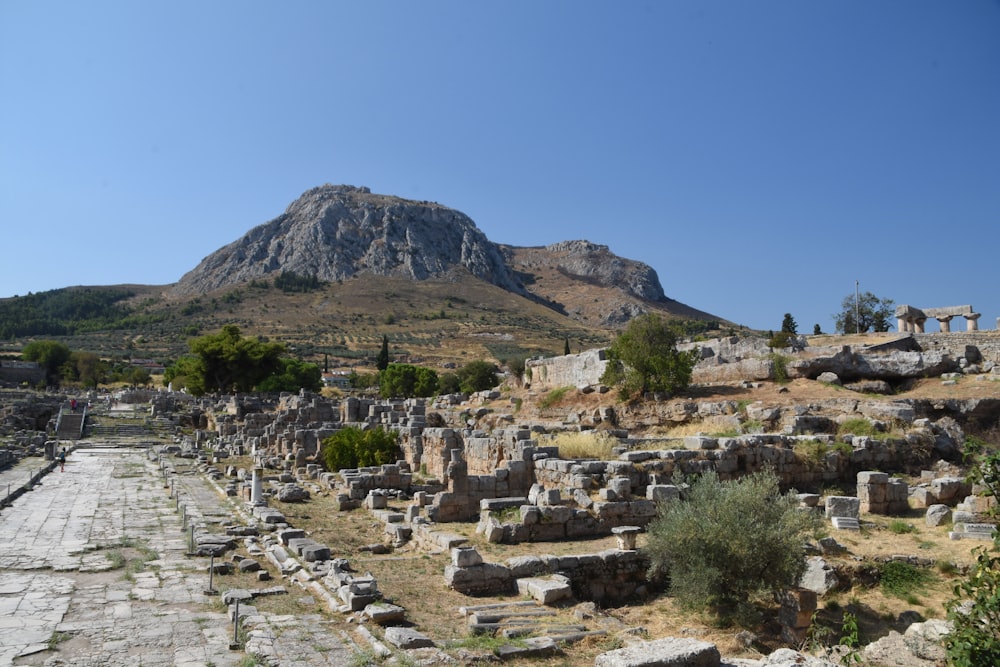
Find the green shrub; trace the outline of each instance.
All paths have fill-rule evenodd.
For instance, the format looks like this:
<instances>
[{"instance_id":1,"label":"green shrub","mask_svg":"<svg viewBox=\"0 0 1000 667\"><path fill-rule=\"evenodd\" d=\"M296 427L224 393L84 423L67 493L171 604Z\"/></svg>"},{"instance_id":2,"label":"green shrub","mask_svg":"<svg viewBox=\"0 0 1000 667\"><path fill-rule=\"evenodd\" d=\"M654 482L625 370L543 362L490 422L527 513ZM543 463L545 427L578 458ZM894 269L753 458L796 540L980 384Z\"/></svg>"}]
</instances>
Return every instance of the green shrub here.
<instances>
[{"instance_id":1,"label":"green shrub","mask_svg":"<svg viewBox=\"0 0 1000 667\"><path fill-rule=\"evenodd\" d=\"M775 381L781 384L789 382L788 367L789 357L779 353L771 353L768 357L772 362L774 370L774 377Z\"/></svg>"},{"instance_id":2,"label":"green shrub","mask_svg":"<svg viewBox=\"0 0 1000 667\"><path fill-rule=\"evenodd\" d=\"M955 597L948 603L948 618L954 625L954 629L944 640L949 665L956 667L977 667L981 665L1000 665L1000 555L1000 533L995 533L991 548L981 547L975 548L976 562L970 567L968 575L953 588ZM966 443L964 455L971 466L970 481L983 486L987 497L1000 498L1000 454L996 448L977 438L969 438ZM995 509L991 514L996 517Z\"/></svg>"},{"instance_id":3,"label":"green shrub","mask_svg":"<svg viewBox=\"0 0 1000 667\"><path fill-rule=\"evenodd\" d=\"M695 609L713 609L721 618L747 622L755 617L753 604L759 595L773 594L794 584L805 569L804 536L816 530L817 522L813 514L800 512L795 494L781 494L777 477L773 471L764 471L733 481L721 481L714 472L706 473L693 482L683 501L659 504L657 518L650 524L647 550L650 556L652 576L669 577L670 591L684 607Z\"/></svg>"},{"instance_id":4,"label":"green shrub","mask_svg":"<svg viewBox=\"0 0 1000 667\"><path fill-rule=\"evenodd\" d=\"M327 470L336 471L341 469L374 466L391 463L399 459L401 454L395 433L386 431L380 427L363 431L356 427L348 427L340 430L323 440L321 454Z\"/></svg>"},{"instance_id":5,"label":"green shrub","mask_svg":"<svg viewBox=\"0 0 1000 667\"><path fill-rule=\"evenodd\" d=\"M789 347L796 336L792 333L784 331L779 331L772 336L768 341L768 347L781 349Z\"/></svg>"},{"instance_id":6,"label":"green shrub","mask_svg":"<svg viewBox=\"0 0 1000 667\"><path fill-rule=\"evenodd\" d=\"M912 524L899 519L895 519L890 522L888 526L889 531L895 534L906 534L916 532L916 527Z\"/></svg>"},{"instance_id":7,"label":"green shrub","mask_svg":"<svg viewBox=\"0 0 1000 667\"><path fill-rule=\"evenodd\" d=\"M881 565L879 569L880 575L880 587L884 593L905 599L912 595L932 580L933 576L929 571L922 569L904 561L891 561Z\"/></svg>"}]
</instances>

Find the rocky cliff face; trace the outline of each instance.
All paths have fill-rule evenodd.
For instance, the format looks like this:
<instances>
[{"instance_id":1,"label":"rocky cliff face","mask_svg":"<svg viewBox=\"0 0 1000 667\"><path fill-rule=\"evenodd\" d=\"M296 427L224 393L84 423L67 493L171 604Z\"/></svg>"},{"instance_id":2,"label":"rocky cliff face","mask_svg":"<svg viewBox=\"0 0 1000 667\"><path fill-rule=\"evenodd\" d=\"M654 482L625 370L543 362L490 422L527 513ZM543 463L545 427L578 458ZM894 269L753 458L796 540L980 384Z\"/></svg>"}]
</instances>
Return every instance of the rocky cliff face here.
<instances>
[{"instance_id":1,"label":"rocky cliff face","mask_svg":"<svg viewBox=\"0 0 1000 667\"><path fill-rule=\"evenodd\" d=\"M410 201L395 197L373 194L365 187L324 185L307 191L280 216L251 230L242 238L209 255L173 287L175 295L193 295L286 272L331 281L345 279L360 273L411 278L415 280L449 277L459 266L478 278L508 290L520 293L525 291L505 263L501 252L464 214L436 203Z\"/></svg>"},{"instance_id":2,"label":"rocky cliff face","mask_svg":"<svg viewBox=\"0 0 1000 667\"><path fill-rule=\"evenodd\" d=\"M529 291L537 298L558 306L568 315L578 320L594 322L603 327L618 328L637 316L651 312L659 312L691 319L716 320L721 319L666 297L656 272L647 264L617 256L607 247L582 240L572 240L541 247L503 246L509 264Z\"/></svg>"},{"instance_id":3,"label":"rocky cliff face","mask_svg":"<svg viewBox=\"0 0 1000 667\"><path fill-rule=\"evenodd\" d=\"M657 275L653 269L644 263L619 257L612 253L608 246L595 244L584 240L558 242L544 248L558 267L559 271L571 277L604 287L615 287L635 297L649 301L664 301L665 296Z\"/></svg>"},{"instance_id":4,"label":"rocky cliff face","mask_svg":"<svg viewBox=\"0 0 1000 667\"><path fill-rule=\"evenodd\" d=\"M469 275L544 304L579 321L604 328L618 328L637 315L653 311L694 319L716 320L720 319L666 297L655 271L646 264L616 256L607 247L578 239L535 248L494 245L465 214L438 204L370 193L368 188L343 185L325 185L307 191L276 218L251 230L242 238L212 253L170 289L174 297L192 296L289 272L323 281L336 281L363 274L421 280L432 279L460 280Z\"/></svg>"}]
</instances>

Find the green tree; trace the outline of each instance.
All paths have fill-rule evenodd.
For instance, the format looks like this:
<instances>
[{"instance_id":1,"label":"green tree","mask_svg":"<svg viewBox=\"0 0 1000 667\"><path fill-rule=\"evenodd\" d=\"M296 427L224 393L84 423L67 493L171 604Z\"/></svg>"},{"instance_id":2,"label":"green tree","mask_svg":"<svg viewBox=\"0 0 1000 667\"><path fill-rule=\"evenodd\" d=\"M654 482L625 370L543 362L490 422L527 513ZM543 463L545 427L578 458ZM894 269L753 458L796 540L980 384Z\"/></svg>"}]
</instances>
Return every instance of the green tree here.
<instances>
[{"instance_id":1,"label":"green tree","mask_svg":"<svg viewBox=\"0 0 1000 667\"><path fill-rule=\"evenodd\" d=\"M433 396L438 390L438 378L436 372L430 369L407 364L390 363L379 375L379 385L380 393L383 398L403 397L402 398Z\"/></svg>"},{"instance_id":2,"label":"green tree","mask_svg":"<svg viewBox=\"0 0 1000 667\"><path fill-rule=\"evenodd\" d=\"M200 373L204 390L208 392L251 391L268 376L281 370L280 356L285 350L281 344L241 337L239 328L234 325L225 325L220 333L200 337L190 341L189 348L198 359L198 365L195 371ZM190 381L187 388L192 389Z\"/></svg>"},{"instance_id":3,"label":"green tree","mask_svg":"<svg viewBox=\"0 0 1000 667\"><path fill-rule=\"evenodd\" d=\"M352 371L348 376L348 381L351 387L355 389L370 389L379 387L379 373L359 373Z\"/></svg>"},{"instance_id":4,"label":"green tree","mask_svg":"<svg viewBox=\"0 0 1000 667\"><path fill-rule=\"evenodd\" d=\"M813 335L821 335L822 331L820 326L817 322L814 326L813 331Z\"/></svg>"},{"instance_id":5,"label":"green tree","mask_svg":"<svg viewBox=\"0 0 1000 667\"><path fill-rule=\"evenodd\" d=\"M171 385L174 390L186 389L191 395L200 396L206 392L204 377L199 358L192 355L185 355L178 358L175 363L166 367L163 380L164 386Z\"/></svg>"},{"instance_id":6,"label":"green tree","mask_svg":"<svg viewBox=\"0 0 1000 667\"><path fill-rule=\"evenodd\" d=\"M715 472L707 472L695 480L683 500L661 503L656 517L650 524L647 551L650 557L652 577L669 577L669 591L682 605L692 609L711 609L722 617L747 622L755 617L754 604L763 595L773 595L795 584L805 569L804 537L816 528L816 518L799 510L797 497L792 493L781 494L777 476L770 469L732 481L720 481Z\"/></svg>"},{"instance_id":7,"label":"green tree","mask_svg":"<svg viewBox=\"0 0 1000 667\"><path fill-rule=\"evenodd\" d=\"M783 332L792 335L797 335L797 324L793 317L790 313L785 313L782 323L781 330Z\"/></svg>"},{"instance_id":8,"label":"green tree","mask_svg":"<svg viewBox=\"0 0 1000 667\"><path fill-rule=\"evenodd\" d=\"M455 394L461 392L461 381L456 373L448 372L442 374L439 379L439 392L442 394Z\"/></svg>"},{"instance_id":9,"label":"green tree","mask_svg":"<svg viewBox=\"0 0 1000 667\"><path fill-rule=\"evenodd\" d=\"M139 387L148 385L151 379L151 375L148 369L140 366L133 366L125 373L124 378L129 384Z\"/></svg>"},{"instance_id":10,"label":"green tree","mask_svg":"<svg viewBox=\"0 0 1000 667\"><path fill-rule=\"evenodd\" d=\"M322 374L318 365L291 358L283 357L278 360L281 366L280 370L264 379L256 387L258 391L275 393L282 392L297 392L302 389L309 391L317 392L322 389Z\"/></svg>"},{"instance_id":11,"label":"green tree","mask_svg":"<svg viewBox=\"0 0 1000 667\"><path fill-rule=\"evenodd\" d=\"M835 316L835 323L836 331L843 334L858 333L864 333L869 331L882 332L888 331L891 327L891 319L895 315L894 303L893 299L879 298L869 291L859 294L849 294L843 300L841 305L842 311Z\"/></svg>"},{"instance_id":12,"label":"green tree","mask_svg":"<svg viewBox=\"0 0 1000 667\"><path fill-rule=\"evenodd\" d=\"M97 354L90 352L76 352L71 354L71 359L74 365L76 378L84 387L92 388L96 388L101 382L105 382L107 378L107 364L101 360Z\"/></svg>"},{"instance_id":13,"label":"green tree","mask_svg":"<svg viewBox=\"0 0 1000 667\"><path fill-rule=\"evenodd\" d=\"M356 427L348 427L338 431L322 441L321 456L328 471L335 471L343 469L382 465L399 460L401 454L396 434L385 430L380 427L363 431Z\"/></svg>"},{"instance_id":14,"label":"green tree","mask_svg":"<svg viewBox=\"0 0 1000 667\"><path fill-rule=\"evenodd\" d=\"M57 341L47 340L29 342L22 350L22 358L27 361L37 362L44 368L46 376L46 384L58 385L61 378L61 368L70 360L71 352L67 345Z\"/></svg>"},{"instance_id":15,"label":"green tree","mask_svg":"<svg viewBox=\"0 0 1000 667\"><path fill-rule=\"evenodd\" d=\"M377 356L376 361L376 368L380 371L384 371L388 367L390 358L389 355L388 341L387 336L383 335L382 343L380 351Z\"/></svg>"},{"instance_id":16,"label":"green tree","mask_svg":"<svg viewBox=\"0 0 1000 667\"><path fill-rule=\"evenodd\" d=\"M495 364L482 360L469 362L457 371L461 392L472 393L491 389L498 384L497 375L497 368Z\"/></svg>"},{"instance_id":17,"label":"green tree","mask_svg":"<svg viewBox=\"0 0 1000 667\"><path fill-rule=\"evenodd\" d=\"M954 587L955 598L948 603L948 616L955 628L944 640L949 665L956 667L979 667L985 665L1000 665L1000 554L1000 532L995 532L992 547L978 547L975 551L977 557L967 576ZM969 437L965 450L966 457L972 464L969 480L984 490L983 495L993 499L991 514L995 517L1000 513L995 502L1000 496L1000 452L978 439Z\"/></svg>"},{"instance_id":18,"label":"green tree","mask_svg":"<svg viewBox=\"0 0 1000 667\"><path fill-rule=\"evenodd\" d=\"M677 350L677 334L660 316L648 314L632 319L624 332L617 337L607 352L608 363L601 379L603 383L619 387L619 396L623 399L647 392L662 392L673 393L684 390L690 383L691 374L697 359L697 350L685 352Z\"/></svg>"}]
</instances>

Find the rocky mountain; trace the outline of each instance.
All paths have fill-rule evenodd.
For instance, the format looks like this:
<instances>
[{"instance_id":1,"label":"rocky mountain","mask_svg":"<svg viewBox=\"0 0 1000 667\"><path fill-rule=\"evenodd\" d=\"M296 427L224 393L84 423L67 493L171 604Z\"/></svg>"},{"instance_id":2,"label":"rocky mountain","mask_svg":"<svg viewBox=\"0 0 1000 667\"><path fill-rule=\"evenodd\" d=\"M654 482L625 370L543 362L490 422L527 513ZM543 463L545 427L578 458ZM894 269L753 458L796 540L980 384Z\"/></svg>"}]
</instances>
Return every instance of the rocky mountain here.
<instances>
[{"instance_id":1,"label":"rocky mountain","mask_svg":"<svg viewBox=\"0 0 1000 667\"><path fill-rule=\"evenodd\" d=\"M618 328L633 317L652 311L658 311L688 319L721 320L716 316L693 308L666 296L654 269L644 263L619 257L606 246L582 240L560 242L543 247L503 246L508 263L531 294L553 305L569 316L604 327Z\"/></svg>"},{"instance_id":2,"label":"rocky mountain","mask_svg":"<svg viewBox=\"0 0 1000 667\"><path fill-rule=\"evenodd\" d=\"M595 326L616 328L636 315L654 310L693 319L720 319L667 298L655 272L649 265L615 256L607 247L584 241L567 241L540 248L495 245L465 214L437 203L373 194L369 188L329 184L309 190L289 205L282 215L252 229L240 239L210 254L169 290L174 297L189 297L289 272L326 281L338 281L365 274L422 281L432 279L460 280L469 274L492 285L545 304L561 313Z\"/></svg>"},{"instance_id":3,"label":"rocky mountain","mask_svg":"<svg viewBox=\"0 0 1000 667\"><path fill-rule=\"evenodd\" d=\"M291 204L282 215L249 231L244 237L212 253L173 287L173 294L189 296L287 272L328 281L344 280L360 273L409 278L415 280L446 277L459 265L478 278L511 291L523 291L495 245L462 213L435 203L410 201L395 197L375 194L363 187L325 185L308 191Z\"/></svg>"}]
</instances>

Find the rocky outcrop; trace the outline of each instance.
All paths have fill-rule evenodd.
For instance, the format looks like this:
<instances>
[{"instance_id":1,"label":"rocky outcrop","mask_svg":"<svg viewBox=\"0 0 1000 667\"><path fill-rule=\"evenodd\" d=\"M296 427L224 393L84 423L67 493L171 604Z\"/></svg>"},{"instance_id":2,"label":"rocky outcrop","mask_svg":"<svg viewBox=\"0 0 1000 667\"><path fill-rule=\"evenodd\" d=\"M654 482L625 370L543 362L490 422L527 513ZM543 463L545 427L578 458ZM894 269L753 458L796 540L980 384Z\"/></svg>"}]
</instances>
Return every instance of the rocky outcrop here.
<instances>
[{"instance_id":1,"label":"rocky outcrop","mask_svg":"<svg viewBox=\"0 0 1000 667\"><path fill-rule=\"evenodd\" d=\"M647 264L617 256L606 246L583 240L570 240L539 247L501 246L509 265L521 279L527 290L536 298L556 307L572 317L583 320L599 320L603 326L617 328L637 316L651 312L661 312L690 319L718 320L719 318L671 299L665 295L657 273ZM575 297L565 286L581 284L585 286Z\"/></svg>"},{"instance_id":2,"label":"rocky outcrop","mask_svg":"<svg viewBox=\"0 0 1000 667\"><path fill-rule=\"evenodd\" d=\"M641 299L652 301L664 300L665 296L656 273L651 267L643 263L619 257L611 252L608 246L595 244L584 240L574 240L551 244L545 248L555 262L561 272L583 281L603 286L613 286Z\"/></svg>"},{"instance_id":3,"label":"rocky outcrop","mask_svg":"<svg viewBox=\"0 0 1000 667\"><path fill-rule=\"evenodd\" d=\"M502 253L464 214L436 203L375 194L365 187L326 185L308 190L275 219L254 228L240 239L212 253L172 288L174 295L192 295L289 272L326 281L341 280L362 273L418 279L459 277L466 271L476 277L505 289L522 294L524 290L504 261Z\"/></svg>"}]
</instances>

